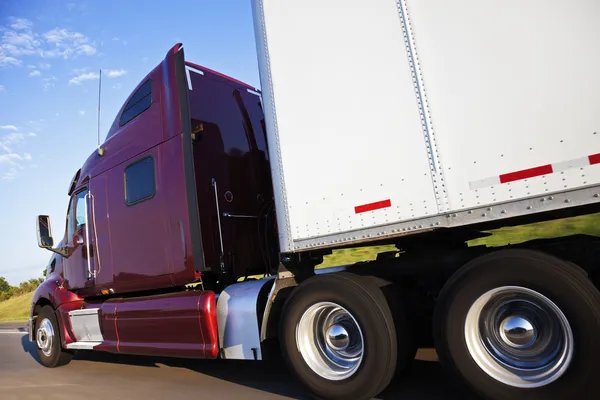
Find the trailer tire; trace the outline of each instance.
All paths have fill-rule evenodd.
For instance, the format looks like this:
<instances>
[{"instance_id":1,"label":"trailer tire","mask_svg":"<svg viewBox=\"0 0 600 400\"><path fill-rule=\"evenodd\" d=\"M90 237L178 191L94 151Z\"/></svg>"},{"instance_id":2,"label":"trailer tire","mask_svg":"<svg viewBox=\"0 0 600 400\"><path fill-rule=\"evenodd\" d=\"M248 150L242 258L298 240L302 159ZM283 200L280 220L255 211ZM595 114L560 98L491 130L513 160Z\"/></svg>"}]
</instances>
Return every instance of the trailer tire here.
<instances>
[{"instance_id":1,"label":"trailer tire","mask_svg":"<svg viewBox=\"0 0 600 400\"><path fill-rule=\"evenodd\" d=\"M483 397L493 399L524 398L531 400L564 399L568 398L595 399L600 398L600 382L595 373L600 364L600 293L588 278L570 263L538 251L526 250L501 250L477 258L468 263L452 276L442 290L436 304L433 325L436 348L441 363L452 374Z\"/></svg>"},{"instance_id":2,"label":"trailer tire","mask_svg":"<svg viewBox=\"0 0 600 400\"><path fill-rule=\"evenodd\" d=\"M343 272L314 276L301 283L291 294L285 303L280 326L280 340L284 358L288 366L308 390L318 399L370 399L386 388L394 375L397 357L406 357L399 352L407 352L411 348L407 342L402 349L398 349L393 315L379 287L369 280L353 274ZM347 369L338 369L318 349L325 349L335 356L342 354L337 363L346 363ZM323 321L320 317L333 315L338 312L337 317L347 317L341 322ZM361 345L363 350L358 362L354 363L344 356L353 352L356 356ZM333 333L338 326L343 326L342 335L337 336ZM321 332L322 336L312 334L316 331Z\"/></svg>"},{"instance_id":3,"label":"trailer tire","mask_svg":"<svg viewBox=\"0 0 600 400\"><path fill-rule=\"evenodd\" d=\"M60 331L55 312L51 306L43 306L37 316L35 326L34 339L38 356L41 364L46 367L51 368L62 366L68 364L72 358L72 353L62 349Z\"/></svg>"}]
</instances>

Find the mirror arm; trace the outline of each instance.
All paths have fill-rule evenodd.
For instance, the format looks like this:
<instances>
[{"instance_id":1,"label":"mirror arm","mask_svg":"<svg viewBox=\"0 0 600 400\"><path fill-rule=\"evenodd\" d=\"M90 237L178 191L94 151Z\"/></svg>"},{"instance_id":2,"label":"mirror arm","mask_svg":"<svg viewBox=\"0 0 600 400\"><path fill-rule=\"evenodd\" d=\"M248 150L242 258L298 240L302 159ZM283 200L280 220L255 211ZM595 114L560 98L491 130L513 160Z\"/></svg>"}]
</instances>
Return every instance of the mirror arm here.
<instances>
[{"instance_id":1,"label":"mirror arm","mask_svg":"<svg viewBox=\"0 0 600 400\"><path fill-rule=\"evenodd\" d=\"M64 257L64 258L68 258L71 255L68 247L62 247L58 248L46 247L47 250L51 251L60 255Z\"/></svg>"}]
</instances>

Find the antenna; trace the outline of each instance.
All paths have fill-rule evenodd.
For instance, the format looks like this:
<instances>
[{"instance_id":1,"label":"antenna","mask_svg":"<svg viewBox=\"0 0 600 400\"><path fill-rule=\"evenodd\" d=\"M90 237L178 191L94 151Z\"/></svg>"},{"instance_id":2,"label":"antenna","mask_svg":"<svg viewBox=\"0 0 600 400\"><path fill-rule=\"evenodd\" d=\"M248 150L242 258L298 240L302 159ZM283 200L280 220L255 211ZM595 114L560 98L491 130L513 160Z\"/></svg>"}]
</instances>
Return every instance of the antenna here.
<instances>
[{"instance_id":1,"label":"antenna","mask_svg":"<svg viewBox=\"0 0 600 400\"><path fill-rule=\"evenodd\" d=\"M104 155L104 151L105 150L100 147L101 142L100 141L100 118L101 98L101 87L102 71L100 68L99 77L99 84L98 105L98 117L97 130L98 128L97 137L98 143L97 150L99 155L102 156Z\"/></svg>"}]
</instances>

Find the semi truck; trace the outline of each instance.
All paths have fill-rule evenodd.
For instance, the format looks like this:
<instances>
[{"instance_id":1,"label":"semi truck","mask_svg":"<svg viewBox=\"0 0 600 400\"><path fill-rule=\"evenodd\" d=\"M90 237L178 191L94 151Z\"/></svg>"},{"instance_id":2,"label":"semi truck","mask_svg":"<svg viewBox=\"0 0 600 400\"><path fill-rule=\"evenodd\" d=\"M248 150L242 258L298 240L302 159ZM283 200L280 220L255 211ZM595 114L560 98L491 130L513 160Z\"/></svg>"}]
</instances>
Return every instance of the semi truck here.
<instances>
[{"instance_id":1,"label":"semi truck","mask_svg":"<svg viewBox=\"0 0 600 400\"><path fill-rule=\"evenodd\" d=\"M43 365L54 368L70 361L75 350L141 355L262 361L275 351L283 356L290 371L316 399L369 399L384 390L392 380L408 372L420 347L434 347L441 363L457 384L490 399L600 399L600 381L595 370L600 359L599 240L594 235L574 234L489 246L472 243L507 228L586 215L591 222L600 209L600 2L589 0L566 3L556 0L505 1L443 0L252 0L260 89L186 60L182 44L176 44L130 93L99 147L93 151L69 183L64 235L54 243L49 215L37 216L38 246L52 251L46 279L33 295L29 331ZM386 245L372 260L320 269L320 265L333 251Z\"/></svg>"}]
</instances>

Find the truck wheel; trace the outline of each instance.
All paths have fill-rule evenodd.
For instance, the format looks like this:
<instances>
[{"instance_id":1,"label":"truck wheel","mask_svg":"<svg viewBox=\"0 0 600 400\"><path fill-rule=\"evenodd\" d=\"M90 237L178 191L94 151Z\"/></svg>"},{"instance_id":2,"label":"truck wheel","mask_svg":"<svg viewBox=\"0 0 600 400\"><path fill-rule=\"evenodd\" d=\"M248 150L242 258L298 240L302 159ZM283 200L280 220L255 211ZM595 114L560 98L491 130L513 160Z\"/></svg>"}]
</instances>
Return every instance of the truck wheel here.
<instances>
[{"instance_id":1,"label":"truck wheel","mask_svg":"<svg viewBox=\"0 0 600 400\"><path fill-rule=\"evenodd\" d=\"M36 348L41 364L47 367L52 368L68 364L72 358L72 353L62 350L60 335L60 331L54 310L49 306L45 306L41 308L36 320L34 336L36 344Z\"/></svg>"},{"instance_id":2,"label":"truck wheel","mask_svg":"<svg viewBox=\"0 0 600 400\"><path fill-rule=\"evenodd\" d=\"M370 399L386 387L394 375L397 357L406 357L397 350L396 333L392 313L380 289L370 281L359 276L347 273L334 273L309 278L293 290L284 307L280 327L280 340L285 361L297 377L318 399ZM406 343L401 352L409 352L410 345Z\"/></svg>"},{"instance_id":3,"label":"truck wheel","mask_svg":"<svg viewBox=\"0 0 600 400\"><path fill-rule=\"evenodd\" d=\"M587 277L569 263L543 253L527 250L502 250L478 258L468 263L448 281L439 296L434 314L434 336L440 362L482 396L493 399L526 398L531 400L579 398L594 399L600 398L600 381L594 373L600 365L600 293Z\"/></svg>"}]
</instances>

